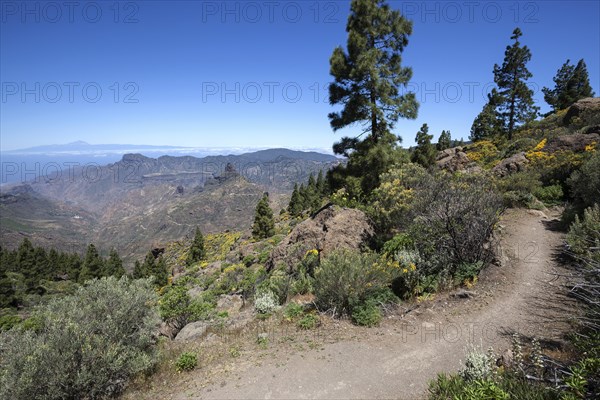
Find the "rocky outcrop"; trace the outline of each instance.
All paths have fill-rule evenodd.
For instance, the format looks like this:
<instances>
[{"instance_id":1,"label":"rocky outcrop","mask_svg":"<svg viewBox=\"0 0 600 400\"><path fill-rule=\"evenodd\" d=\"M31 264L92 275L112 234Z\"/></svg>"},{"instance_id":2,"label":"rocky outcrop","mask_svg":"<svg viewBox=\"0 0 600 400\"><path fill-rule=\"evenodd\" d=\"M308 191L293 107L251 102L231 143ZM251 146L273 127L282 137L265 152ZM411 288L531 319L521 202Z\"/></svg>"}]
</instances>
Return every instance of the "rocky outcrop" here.
<instances>
[{"instance_id":1,"label":"rocky outcrop","mask_svg":"<svg viewBox=\"0 0 600 400\"><path fill-rule=\"evenodd\" d=\"M216 310L218 312L227 312L229 316L235 315L239 314L239 313L242 308L244 304L244 298L240 295L222 295L218 300Z\"/></svg>"},{"instance_id":2,"label":"rocky outcrop","mask_svg":"<svg viewBox=\"0 0 600 400\"><path fill-rule=\"evenodd\" d=\"M463 147L459 146L458 147L450 148L439 152L436 159L436 164L442 169L452 172L460 171L465 172L480 172L481 168L474 162L470 159L464 151Z\"/></svg>"},{"instance_id":3,"label":"rocky outcrop","mask_svg":"<svg viewBox=\"0 0 600 400\"><path fill-rule=\"evenodd\" d=\"M324 208L311 218L297 225L292 231L272 252L267 264L269 270L284 263L289 272L293 271L309 250L316 249L321 256L338 249L360 249L373 235L374 231L369 219L364 212L355 209L341 208L332 204Z\"/></svg>"},{"instance_id":4,"label":"rocky outcrop","mask_svg":"<svg viewBox=\"0 0 600 400\"><path fill-rule=\"evenodd\" d=\"M600 98L588 98L582 99L573 104L568 110L563 120L564 124L567 125L571 123L574 118L586 119L594 114L600 114Z\"/></svg>"},{"instance_id":5,"label":"rocky outcrop","mask_svg":"<svg viewBox=\"0 0 600 400\"><path fill-rule=\"evenodd\" d=\"M500 161L497 165L492 168L492 172L496 175L500 177L504 177L513 173L520 172L525 170L529 161L525 156L525 152L520 152Z\"/></svg>"},{"instance_id":6,"label":"rocky outcrop","mask_svg":"<svg viewBox=\"0 0 600 400\"><path fill-rule=\"evenodd\" d=\"M175 341L186 341L196 339L202 337L206 332L210 324L205 321L198 321L194 322L188 324L179 332L175 338Z\"/></svg>"},{"instance_id":7,"label":"rocky outcrop","mask_svg":"<svg viewBox=\"0 0 600 400\"><path fill-rule=\"evenodd\" d=\"M595 142L596 144L600 145L600 135L595 133L586 134L576 133L577 134L565 135L550 139L546 144L542 151L549 153L552 153L560 151L571 151L575 153L586 151L586 146L590 145Z\"/></svg>"}]
</instances>

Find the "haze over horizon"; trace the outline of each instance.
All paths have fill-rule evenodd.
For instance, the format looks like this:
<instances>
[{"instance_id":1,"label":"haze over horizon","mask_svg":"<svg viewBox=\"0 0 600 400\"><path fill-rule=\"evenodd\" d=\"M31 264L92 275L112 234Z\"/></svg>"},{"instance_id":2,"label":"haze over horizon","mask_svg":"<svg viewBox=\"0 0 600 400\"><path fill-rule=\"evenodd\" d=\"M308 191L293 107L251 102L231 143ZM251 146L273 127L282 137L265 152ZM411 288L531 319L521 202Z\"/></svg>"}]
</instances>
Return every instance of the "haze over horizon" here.
<instances>
[{"instance_id":1,"label":"haze over horizon","mask_svg":"<svg viewBox=\"0 0 600 400\"><path fill-rule=\"evenodd\" d=\"M300 2L174 1L103 3L16 2L1 1L0 46L1 93L0 150L6 151L81 140L91 143L106 143L213 148L259 148L328 149L343 136L353 136L360 132L360 126L333 133L326 114L336 109L328 104L329 58L335 47L346 43L345 25L349 11L349 1ZM467 138L472 121L481 110L493 79L493 63L501 63L513 29L518 25L524 33L520 41L531 49L532 59L527 68L534 74L530 81L542 113L551 109L543 100L541 87L553 86L552 77L568 58L573 64L583 57L587 64L593 90L600 93L600 5L597 1L546 2L389 2L413 22L413 33L403 54L403 65L413 68L413 78L407 89L415 92L421 107L417 120L400 120L393 132L403 137L403 147L413 146L415 133L426 122L435 141L442 130L450 130L454 139Z\"/></svg>"}]
</instances>

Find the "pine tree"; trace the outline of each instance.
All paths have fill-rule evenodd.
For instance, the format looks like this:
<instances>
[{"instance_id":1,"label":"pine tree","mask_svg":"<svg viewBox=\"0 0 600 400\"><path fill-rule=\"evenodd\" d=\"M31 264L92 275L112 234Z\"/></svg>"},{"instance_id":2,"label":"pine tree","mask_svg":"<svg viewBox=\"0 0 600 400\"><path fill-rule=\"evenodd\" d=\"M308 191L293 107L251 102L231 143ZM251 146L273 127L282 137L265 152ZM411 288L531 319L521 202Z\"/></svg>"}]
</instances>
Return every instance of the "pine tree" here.
<instances>
[{"instance_id":1,"label":"pine tree","mask_svg":"<svg viewBox=\"0 0 600 400\"><path fill-rule=\"evenodd\" d=\"M304 184L305 183L302 183L298 191L299 197L299 202L300 212L301 212L308 208L309 201L307 193L307 190Z\"/></svg>"},{"instance_id":2,"label":"pine tree","mask_svg":"<svg viewBox=\"0 0 600 400\"><path fill-rule=\"evenodd\" d=\"M428 126L425 122L422 126L418 132L415 140L417 144L416 148L415 148L411 158L412 162L417 163L426 168L428 168L435 163L437 153L435 148L431 142L433 135L428 135Z\"/></svg>"},{"instance_id":3,"label":"pine tree","mask_svg":"<svg viewBox=\"0 0 600 400\"><path fill-rule=\"evenodd\" d=\"M326 196L327 192L326 183L323 172L323 170L319 170L316 183L317 189L317 191L320 197Z\"/></svg>"},{"instance_id":4,"label":"pine tree","mask_svg":"<svg viewBox=\"0 0 600 400\"><path fill-rule=\"evenodd\" d=\"M166 263L166 261L163 256L159 256L159 257L156 263L154 263L154 268L151 272L151 275L155 277L155 285L158 287L165 287L168 283L169 272Z\"/></svg>"},{"instance_id":5,"label":"pine tree","mask_svg":"<svg viewBox=\"0 0 600 400\"><path fill-rule=\"evenodd\" d=\"M65 254L64 259L65 257L66 272L69 279L75 282L79 282L79 276L81 272L83 261L79 255L75 253L71 254Z\"/></svg>"},{"instance_id":6,"label":"pine tree","mask_svg":"<svg viewBox=\"0 0 600 400\"><path fill-rule=\"evenodd\" d=\"M570 64L570 60L567 60L559 70L553 80L556 86L552 90L546 87L542 89L544 96L544 100L552 107L554 111L562 110L567 108L580 99L595 96L589 82L589 76L587 71L587 67L583 59L580 59L576 66Z\"/></svg>"},{"instance_id":7,"label":"pine tree","mask_svg":"<svg viewBox=\"0 0 600 400\"><path fill-rule=\"evenodd\" d=\"M16 292L12 282L8 277L4 271L0 275L0 309L17 306Z\"/></svg>"},{"instance_id":8,"label":"pine tree","mask_svg":"<svg viewBox=\"0 0 600 400\"><path fill-rule=\"evenodd\" d=\"M475 119L472 125L469 138L472 141L479 141L499 135L503 133L503 121L500 119L496 110L500 102L500 98L496 89L494 88L488 95L488 100L479 115Z\"/></svg>"},{"instance_id":9,"label":"pine tree","mask_svg":"<svg viewBox=\"0 0 600 400\"><path fill-rule=\"evenodd\" d=\"M319 208L320 204L320 199L321 197L318 192L317 185L314 175L311 173L309 176L306 193L307 204L307 208L311 209L311 212L315 211Z\"/></svg>"},{"instance_id":10,"label":"pine tree","mask_svg":"<svg viewBox=\"0 0 600 400\"><path fill-rule=\"evenodd\" d=\"M269 205L268 200L268 194L265 193L257 205L255 215L254 223L252 227L252 234L255 239L260 239L267 238L273 236L275 232L274 227L273 212Z\"/></svg>"},{"instance_id":11,"label":"pine tree","mask_svg":"<svg viewBox=\"0 0 600 400\"><path fill-rule=\"evenodd\" d=\"M103 276L114 276L118 278L122 277L125 273L122 261L119 255L115 249L111 249L108 260L106 261Z\"/></svg>"},{"instance_id":12,"label":"pine tree","mask_svg":"<svg viewBox=\"0 0 600 400\"><path fill-rule=\"evenodd\" d=\"M104 269L104 260L100 256L96 248L93 244L89 244L86 253L81 271L79 275L79 282L82 283L88 280L101 277Z\"/></svg>"},{"instance_id":13,"label":"pine tree","mask_svg":"<svg viewBox=\"0 0 600 400\"><path fill-rule=\"evenodd\" d=\"M342 111L329 113L330 124L334 131L360 123L363 127L363 134L368 134L364 139L344 137L332 147L335 153L344 155L349 158L347 165L339 165L328 173L328 181L331 191L344 187L356 196L369 195L372 190L379 185L379 177L395 160L397 155L396 148L399 138L390 133L399 118L416 118L418 106L414 93L408 92L402 94L400 88L406 87L412 76L411 68L401 66L401 55L408 42L408 38L412 31L412 23L401 15L399 11L392 10L384 0L352 0L350 13L346 29L348 33L346 52L341 46L335 49L330 59L330 72L334 79L329 88L329 101L331 105L343 105Z\"/></svg>"},{"instance_id":14,"label":"pine tree","mask_svg":"<svg viewBox=\"0 0 600 400\"><path fill-rule=\"evenodd\" d=\"M392 129L394 124L400 117L409 118L416 118L418 105L413 93L400 94L399 86L406 86L412 76L412 69L401 66L401 55L408 42L408 37L412 32L412 23L401 15L399 11L393 10L382 0L352 0L351 10L346 29L348 33L347 54L341 46L335 49L330 59L331 73L336 80L329 86L330 105L344 104L342 112L334 112L329 114L332 129L337 130L356 123L364 123L371 140L376 141L385 133Z\"/></svg>"},{"instance_id":15,"label":"pine tree","mask_svg":"<svg viewBox=\"0 0 600 400\"><path fill-rule=\"evenodd\" d=\"M139 279L143 278L147 275L143 269L142 268L142 264L138 261L140 260L136 260L134 264L134 267L132 275L133 279Z\"/></svg>"},{"instance_id":16,"label":"pine tree","mask_svg":"<svg viewBox=\"0 0 600 400\"><path fill-rule=\"evenodd\" d=\"M188 255L187 260L187 264L188 266L203 260L206 256L204 244L204 238L202 233L198 226L196 228L194 238L191 245Z\"/></svg>"},{"instance_id":17,"label":"pine tree","mask_svg":"<svg viewBox=\"0 0 600 400\"><path fill-rule=\"evenodd\" d=\"M451 139L450 131L443 130L438 140L436 147L438 151L442 151L451 147L452 140Z\"/></svg>"},{"instance_id":18,"label":"pine tree","mask_svg":"<svg viewBox=\"0 0 600 400\"><path fill-rule=\"evenodd\" d=\"M300 196L298 186L297 184L294 184L294 188L291 197L287 210L290 215L295 217L301 214L302 210L301 200Z\"/></svg>"},{"instance_id":19,"label":"pine tree","mask_svg":"<svg viewBox=\"0 0 600 400\"><path fill-rule=\"evenodd\" d=\"M494 80L498 88L499 103L497 109L498 112L503 121L508 140L512 140L513 133L519 125L534 120L537 115L539 108L534 105L533 96L533 91L526 85L526 80L533 76L526 67L527 62L531 60L531 53L527 46L521 46L519 39L522 35L521 29L517 28L513 32L511 39L515 41L511 46L507 46L504 60L502 66L494 65Z\"/></svg>"}]
</instances>

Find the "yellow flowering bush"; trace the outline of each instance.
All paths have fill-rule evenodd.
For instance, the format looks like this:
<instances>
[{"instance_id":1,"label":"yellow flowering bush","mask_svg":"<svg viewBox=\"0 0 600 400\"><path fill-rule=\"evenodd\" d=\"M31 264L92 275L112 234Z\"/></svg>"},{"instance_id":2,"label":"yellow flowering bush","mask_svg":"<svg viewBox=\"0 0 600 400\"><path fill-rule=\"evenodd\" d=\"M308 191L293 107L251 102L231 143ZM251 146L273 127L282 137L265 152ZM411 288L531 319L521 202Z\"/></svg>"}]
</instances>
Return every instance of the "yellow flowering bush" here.
<instances>
[{"instance_id":1,"label":"yellow flowering bush","mask_svg":"<svg viewBox=\"0 0 600 400\"><path fill-rule=\"evenodd\" d=\"M208 262L221 261L225 260L228 252L232 249L234 244L238 241L241 236L241 232L224 232L222 233L204 235L204 242L206 253L206 259Z\"/></svg>"},{"instance_id":2,"label":"yellow flowering bush","mask_svg":"<svg viewBox=\"0 0 600 400\"><path fill-rule=\"evenodd\" d=\"M491 164L499 158L499 152L496 146L491 141L487 140L483 140L474 143L466 147L465 151L467 156L470 160L475 162L480 165L486 167L491 166Z\"/></svg>"},{"instance_id":3,"label":"yellow flowering bush","mask_svg":"<svg viewBox=\"0 0 600 400\"><path fill-rule=\"evenodd\" d=\"M427 171L422 167L417 164L409 163L394 168L383 174L382 173L380 186L373 193L373 200L368 210L369 214L380 228L380 229L387 230L406 224L408 215L416 199L416 189L427 181L428 175Z\"/></svg>"}]
</instances>

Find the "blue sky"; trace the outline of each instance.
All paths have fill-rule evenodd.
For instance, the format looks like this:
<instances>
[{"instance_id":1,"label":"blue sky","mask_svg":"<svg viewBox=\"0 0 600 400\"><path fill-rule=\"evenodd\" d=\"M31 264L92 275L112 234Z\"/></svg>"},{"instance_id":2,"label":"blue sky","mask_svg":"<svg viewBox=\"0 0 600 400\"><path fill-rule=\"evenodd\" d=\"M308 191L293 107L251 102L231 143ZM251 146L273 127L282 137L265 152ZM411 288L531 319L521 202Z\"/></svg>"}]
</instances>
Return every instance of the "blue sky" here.
<instances>
[{"instance_id":1,"label":"blue sky","mask_svg":"<svg viewBox=\"0 0 600 400\"><path fill-rule=\"evenodd\" d=\"M334 109L327 103L327 86L330 81L329 58L334 47L345 44L349 1L132 1L26 2L1 0L0 5L0 149L5 150L81 140L91 143L119 143L208 147L276 147L329 149L342 135L353 136L360 128L349 128L333 134L326 115ZM506 1L494 2L390 1L391 6L400 10L414 22L413 33L403 56L403 64L413 68L411 87L421 104L417 120L399 120L395 132L403 137L405 146L413 145L416 132L425 121L436 138L443 129L450 130L453 138L468 137L471 124L485 102L494 63L501 63L513 29L519 26L523 32L522 42L530 48L533 56L529 66L538 104L548 112L541 93L542 86L551 86L553 76L566 59L586 61L593 89L600 95L600 3L596 1Z\"/></svg>"}]
</instances>

